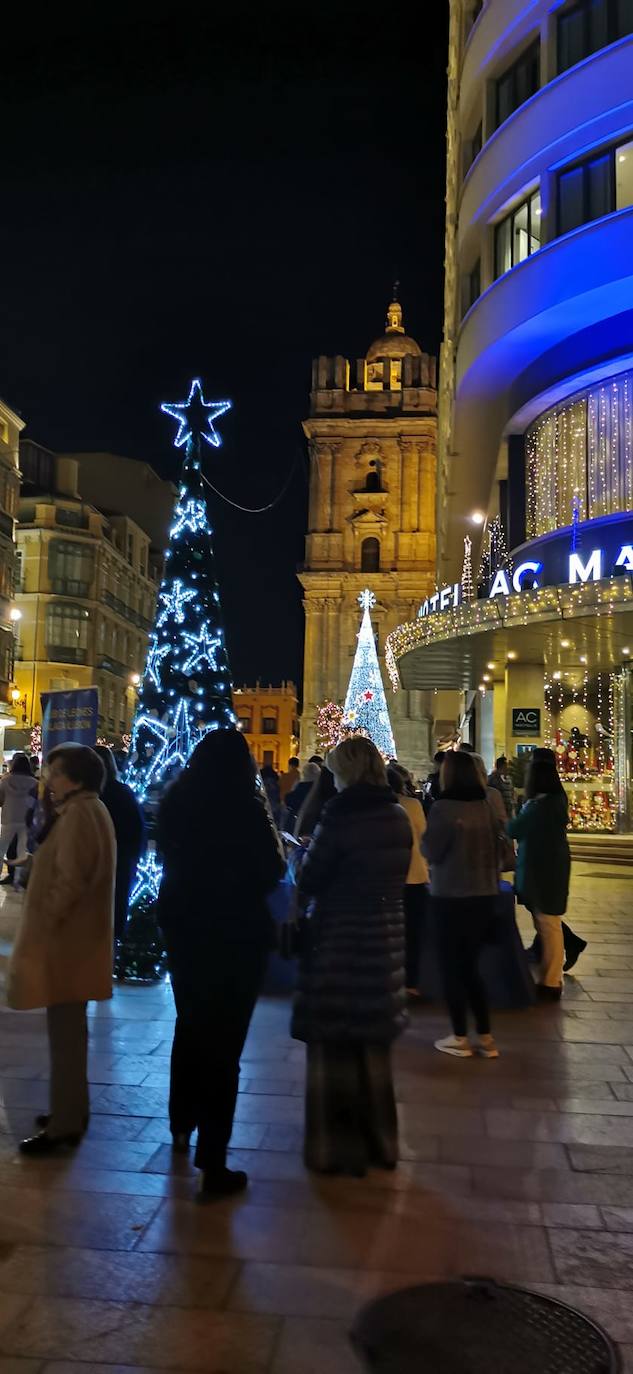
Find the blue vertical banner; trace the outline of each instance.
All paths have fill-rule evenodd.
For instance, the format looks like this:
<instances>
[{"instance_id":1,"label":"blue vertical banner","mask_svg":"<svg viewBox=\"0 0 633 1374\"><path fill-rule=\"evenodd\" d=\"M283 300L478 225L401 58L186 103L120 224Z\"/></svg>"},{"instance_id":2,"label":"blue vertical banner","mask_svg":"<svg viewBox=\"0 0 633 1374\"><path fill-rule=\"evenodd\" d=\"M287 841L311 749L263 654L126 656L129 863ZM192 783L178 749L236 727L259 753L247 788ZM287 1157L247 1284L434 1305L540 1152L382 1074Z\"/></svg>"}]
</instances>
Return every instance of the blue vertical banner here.
<instances>
[{"instance_id":1,"label":"blue vertical banner","mask_svg":"<svg viewBox=\"0 0 633 1374\"><path fill-rule=\"evenodd\" d=\"M92 747L96 744L98 716L98 687L91 687L41 693L42 717L42 754L44 761L52 749L62 744L71 742Z\"/></svg>"}]
</instances>

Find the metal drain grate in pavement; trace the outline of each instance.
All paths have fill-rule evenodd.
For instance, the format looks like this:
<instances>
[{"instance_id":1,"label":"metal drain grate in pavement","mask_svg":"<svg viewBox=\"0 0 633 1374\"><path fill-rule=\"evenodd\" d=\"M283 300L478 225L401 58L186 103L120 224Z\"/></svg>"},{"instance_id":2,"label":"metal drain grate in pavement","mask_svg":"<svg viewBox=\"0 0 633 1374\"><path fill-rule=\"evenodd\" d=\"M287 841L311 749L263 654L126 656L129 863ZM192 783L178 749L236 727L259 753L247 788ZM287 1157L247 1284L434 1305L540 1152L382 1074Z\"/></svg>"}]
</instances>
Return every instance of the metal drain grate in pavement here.
<instances>
[{"instance_id":1,"label":"metal drain grate in pavement","mask_svg":"<svg viewBox=\"0 0 633 1374\"><path fill-rule=\"evenodd\" d=\"M483 1278L467 1278L451 1282L430 1284L401 1290L368 1304L357 1317L351 1335L354 1346L373 1374L497 1374L616 1374L620 1369L618 1353L605 1333L591 1319L554 1299Z\"/></svg>"}]
</instances>

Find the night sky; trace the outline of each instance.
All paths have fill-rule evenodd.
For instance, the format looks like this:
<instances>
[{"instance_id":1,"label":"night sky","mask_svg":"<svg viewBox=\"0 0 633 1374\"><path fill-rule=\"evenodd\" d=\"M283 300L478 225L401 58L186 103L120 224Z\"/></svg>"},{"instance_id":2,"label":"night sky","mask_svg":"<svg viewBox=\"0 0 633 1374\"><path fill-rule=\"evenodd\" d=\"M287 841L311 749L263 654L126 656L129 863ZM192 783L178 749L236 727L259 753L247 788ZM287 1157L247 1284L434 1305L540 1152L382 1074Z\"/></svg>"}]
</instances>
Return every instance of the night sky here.
<instances>
[{"instance_id":1,"label":"night sky","mask_svg":"<svg viewBox=\"0 0 633 1374\"><path fill-rule=\"evenodd\" d=\"M1 109L3 125L0 326L0 395L28 421L25 435L55 450L107 449L149 461L163 476L176 476L179 457L171 446L174 426L159 410L160 400L181 401L194 374L202 377L207 399L231 396L235 408L219 422L224 447L207 451L206 472L219 488L239 504L258 506L275 497L294 461L296 472L283 502L270 515L244 515L210 496L221 589L235 682L300 678L303 625L296 566L302 561L307 504L307 463L300 421L307 413L312 357L320 353L361 356L381 330L393 279L399 277L407 330L430 352L440 345L442 289L447 5L429 0L415 5L193 4L130 6L119 14L109 6L49 7L45 18L24 5L21 29L4 34Z\"/></svg>"}]
</instances>

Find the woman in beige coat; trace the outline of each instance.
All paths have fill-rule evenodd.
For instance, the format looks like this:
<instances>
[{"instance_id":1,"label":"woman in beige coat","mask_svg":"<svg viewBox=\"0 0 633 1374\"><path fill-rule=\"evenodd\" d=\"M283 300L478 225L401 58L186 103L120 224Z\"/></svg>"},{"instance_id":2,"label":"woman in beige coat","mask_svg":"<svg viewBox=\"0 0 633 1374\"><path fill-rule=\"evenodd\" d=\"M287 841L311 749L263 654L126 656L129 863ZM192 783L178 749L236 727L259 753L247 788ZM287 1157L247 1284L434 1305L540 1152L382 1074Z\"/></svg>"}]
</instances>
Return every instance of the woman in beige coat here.
<instances>
[{"instance_id":1,"label":"woman in beige coat","mask_svg":"<svg viewBox=\"0 0 633 1374\"><path fill-rule=\"evenodd\" d=\"M48 757L48 782L58 817L34 856L22 915L9 967L7 996L10 1007L22 1011L46 1006L50 1056L50 1114L38 1118L40 1133L22 1142L21 1152L32 1155L51 1154L65 1146L78 1144L87 1125L89 1114L86 1005L89 1000L106 1000L112 996L112 932L116 846L112 821L98 794L104 782L103 764L91 748L70 744L54 749Z\"/></svg>"}]
</instances>

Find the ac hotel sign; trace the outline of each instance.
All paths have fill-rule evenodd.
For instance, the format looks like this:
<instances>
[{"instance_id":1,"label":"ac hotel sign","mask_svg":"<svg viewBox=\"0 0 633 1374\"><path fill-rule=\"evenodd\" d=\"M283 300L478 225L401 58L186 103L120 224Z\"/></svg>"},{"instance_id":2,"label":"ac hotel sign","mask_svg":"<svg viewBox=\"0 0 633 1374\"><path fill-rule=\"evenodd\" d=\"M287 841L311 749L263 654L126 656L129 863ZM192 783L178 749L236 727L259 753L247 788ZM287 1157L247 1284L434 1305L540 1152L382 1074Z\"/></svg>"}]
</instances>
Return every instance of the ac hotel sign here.
<instances>
[{"instance_id":1,"label":"ac hotel sign","mask_svg":"<svg viewBox=\"0 0 633 1374\"><path fill-rule=\"evenodd\" d=\"M512 595L533 588L598 581L612 575L633 574L633 522L630 517L612 516L580 525L571 537L569 530L544 536L520 547L513 552L513 569L499 569L492 580L487 594L489 598ZM461 583L442 588L424 601L418 613L420 617L457 607L462 599Z\"/></svg>"}]
</instances>

